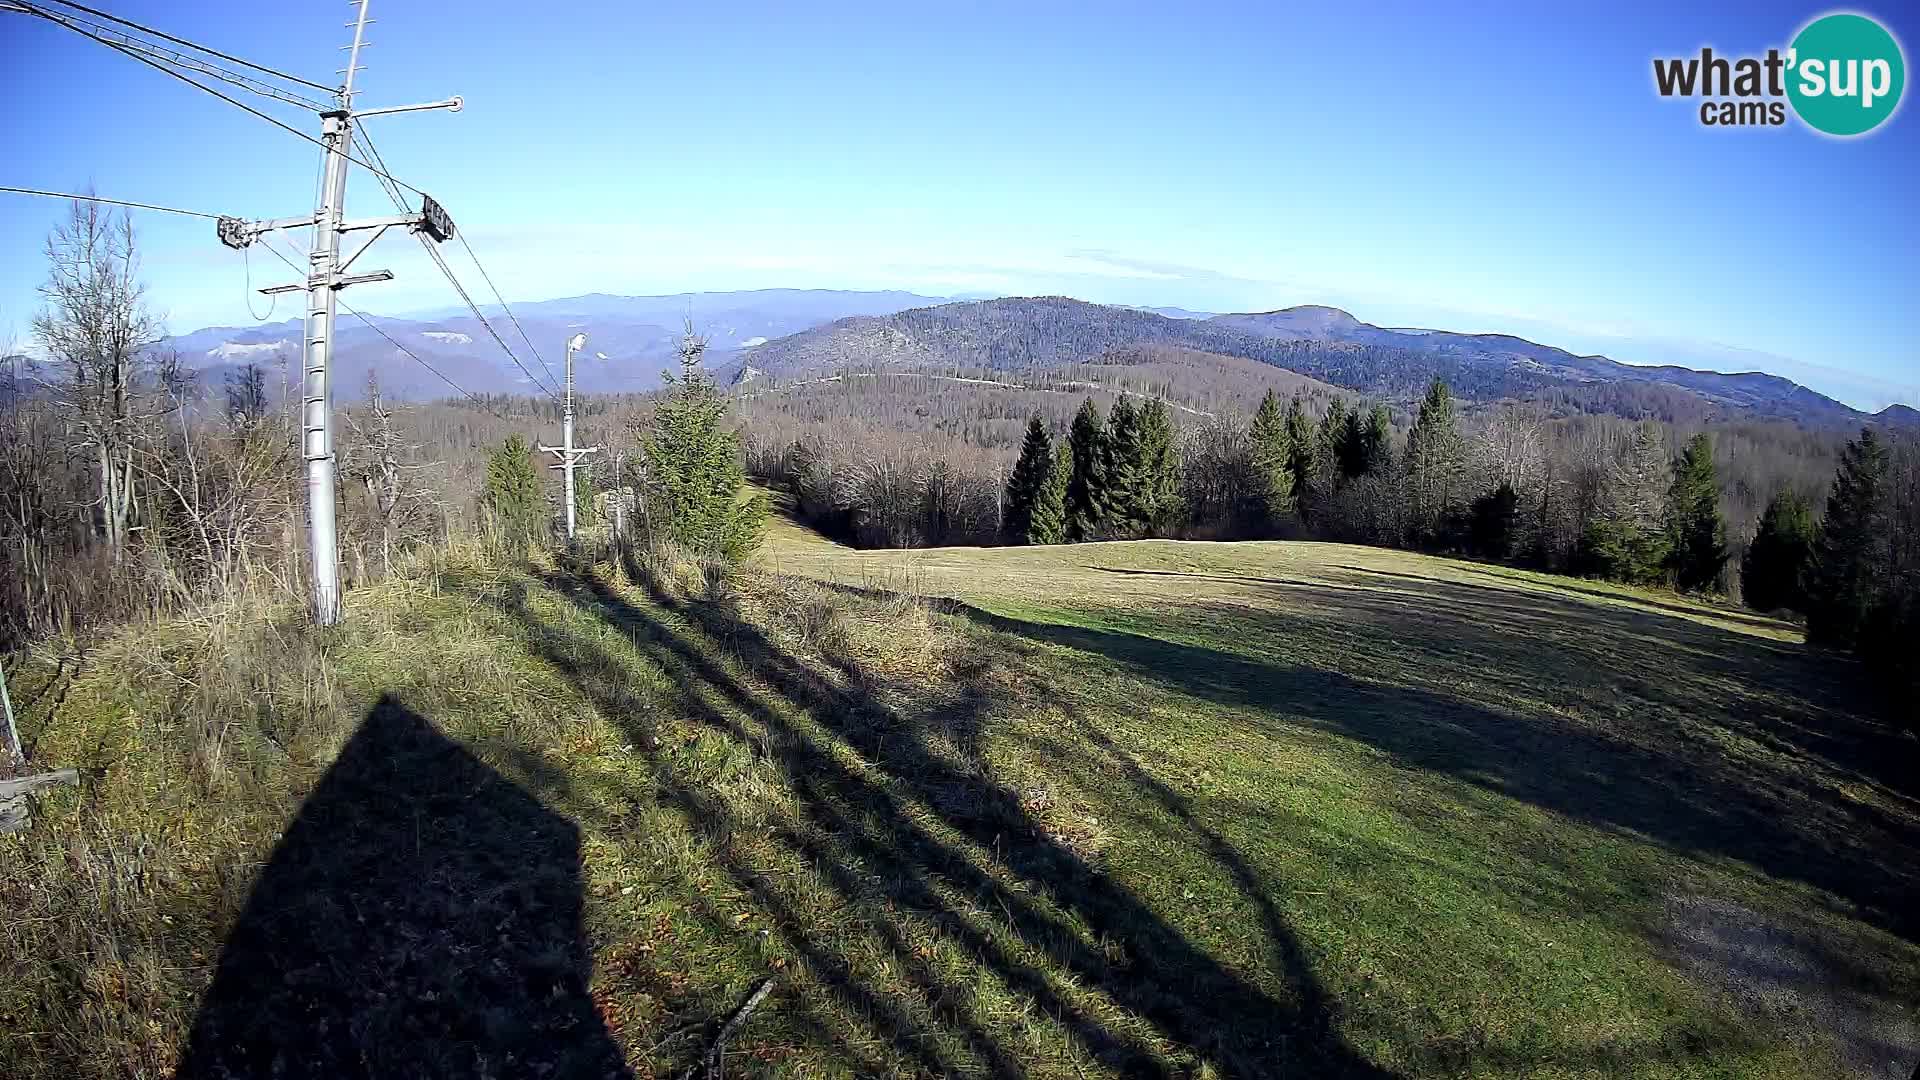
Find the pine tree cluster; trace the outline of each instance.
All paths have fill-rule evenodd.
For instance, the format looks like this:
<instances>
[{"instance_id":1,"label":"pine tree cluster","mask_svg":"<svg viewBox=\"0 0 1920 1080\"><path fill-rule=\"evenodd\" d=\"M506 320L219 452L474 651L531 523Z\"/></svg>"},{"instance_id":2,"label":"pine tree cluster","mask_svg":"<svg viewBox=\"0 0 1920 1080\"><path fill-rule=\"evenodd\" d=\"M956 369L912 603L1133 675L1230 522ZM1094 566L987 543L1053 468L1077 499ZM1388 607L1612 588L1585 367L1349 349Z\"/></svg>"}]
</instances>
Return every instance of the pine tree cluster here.
<instances>
[{"instance_id":1,"label":"pine tree cluster","mask_svg":"<svg viewBox=\"0 0 1920 1080\"><path fill-rule=\"evenodd\" d=\"M1083 402L1064 441L1057 445L1037 416L1030 420L1020 455L1006 486L1003 523L1006 537L1013 543L1041 544L1156 535L1178 526L1182 515L1181 468L1175 428L1165 401L1154 397L1141 406L1123 394L1103 420L1091 397Z\"/></svg>"}]
</instances>

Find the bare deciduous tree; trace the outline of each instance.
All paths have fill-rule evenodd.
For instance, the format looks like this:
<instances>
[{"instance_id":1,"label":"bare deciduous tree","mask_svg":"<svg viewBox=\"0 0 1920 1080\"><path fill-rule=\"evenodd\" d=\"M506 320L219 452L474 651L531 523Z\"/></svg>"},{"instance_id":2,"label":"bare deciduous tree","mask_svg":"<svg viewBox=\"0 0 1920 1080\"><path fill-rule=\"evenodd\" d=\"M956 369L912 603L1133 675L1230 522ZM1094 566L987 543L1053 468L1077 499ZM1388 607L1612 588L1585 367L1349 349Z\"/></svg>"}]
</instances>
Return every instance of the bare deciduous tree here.
<instances>
[{"instance_id":1,"label":"bare deciduous tree","mask_svg":"<svg viewBox=\"0 0 1920 1080\"><path fill-rule=\"evenodd\" d=\"M66 410L76 438L70 449L90 456L98 474L96 527L117 559L124 548L135 507L135 447L141 436L137 397L144 389L141 376L150 364L145 352L160 335L160 323L147 306L139 280L136 236L129 218L94 203L77 201L47 239L48 280L40 289L47 306L33 320L33 329L48 361L59 373L55 383L58 402Z\"/></svg>"},{"instance_id":2,"label":"bare deciduous tree","mask_svg":"<svg viewBox=\"0 0 1920 1080\"><path fill-rule=\"evenodd\" d=\"M437 463L411 463L401 460L418 452L418 447L404 443L397 421L397 410L383 398L376 373L370 370L367 381L367 402L362 409L347 413L347 424L354 440L348 474L362 485L367 497L368 510L377 532L383 574L391 574L394 543L423 517L436 493L420 484L419 474Z\"/></svg>"},{"instance_id":3,"label":"bare deciduous tree","mask_svg":"<svg viewBox=\"0 0 1920 1080\"><path fill-rule=\"evenodd\" d=\"M179 602L187 603L202 592L218 597L232 595L270 551L275 524L283 528L295 515L293 497L298 475L291 427L275 418L260 417L250 421L228 418L229 427L197 430L189 414L197 396L195 374L184 367L177 354L168 353L155 362L156 380L178 425L171 433L142 441L134 448L138 474L165 497L150 512L152 526L142 547L168 572L168 581Z\"/></svg>"}]
</instances>

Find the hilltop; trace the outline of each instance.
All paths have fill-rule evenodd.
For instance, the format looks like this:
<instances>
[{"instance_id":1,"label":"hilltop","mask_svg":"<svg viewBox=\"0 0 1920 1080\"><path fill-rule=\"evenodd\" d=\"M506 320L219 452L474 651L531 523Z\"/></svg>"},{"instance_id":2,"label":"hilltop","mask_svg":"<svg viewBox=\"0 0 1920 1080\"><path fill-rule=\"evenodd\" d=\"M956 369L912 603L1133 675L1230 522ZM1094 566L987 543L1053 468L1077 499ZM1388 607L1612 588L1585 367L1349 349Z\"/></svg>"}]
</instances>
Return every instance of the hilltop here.
<instances>
[{"instance_id":1,"label":"hilltop","mask_svg":"<svg viewBox=\"0 0 1920 1080\"><path fill-rule=\"evenodd\" d=\"M740 362L777 377L797 378L837 369L957 366L1010 371L1041 369L1082 361L1125 346L1161 344L1256 360L1358 392L1401 403L1415 399L1433 378L1444 378L1461 396L1486 401L1556 390L1585 390L1621 385L1651 386L1692 402L1701 410L1792 419L1819 426L1856 425L1868 416L1779 376L1757 373L1734 374L1625 364L1600 356L1582 356L1512 336L1372 326L1337 308L1310 305L1263 313L1175 319L1139 309L1102 306L1062 297L1030 297L945 304L887 315L844 319L744 350Z\"/></svg>"},{"instance_id":2,"label":"hilltop","mask_svg":"<svg viewBox=\"0 0 1920 1080\"><path fill-rule=\"evenodd\" d=\"M1907 1005L1920 991L1912 747L1862 712L1855 679L1803 648L1790 624L1686 600L1438 558L1332 544L1096 543L1066 547L854 553L783 522L757 568L730 580L668 558L501 565L456 554L348 596L348 624L322 639L268 610L173 622L119 635L77 667L36 661L12 672L29 745L89 778L42 800L35 830L1 840L0 1071L21 1077L266 1073L277 1054L335 1073L680 1075L764 979L771 995L726 1046L737 1073L1314 1076L1569 1075L1810 1079L1868 1076L1920 1045Z\"/></svg>"}]
</instances>

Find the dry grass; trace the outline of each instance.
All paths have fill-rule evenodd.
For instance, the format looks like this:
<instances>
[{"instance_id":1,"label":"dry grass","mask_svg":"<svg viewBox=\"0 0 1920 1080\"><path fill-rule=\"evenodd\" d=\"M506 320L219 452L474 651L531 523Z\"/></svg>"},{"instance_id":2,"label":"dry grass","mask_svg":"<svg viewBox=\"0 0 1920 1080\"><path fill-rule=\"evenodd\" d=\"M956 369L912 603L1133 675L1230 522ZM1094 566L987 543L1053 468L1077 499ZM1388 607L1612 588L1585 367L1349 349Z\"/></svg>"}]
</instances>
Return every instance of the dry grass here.
<instances>
[{"instance_id":1,"label":"dry grass","mask_svg":"<svg viewBox=\"0 0 1920 1080\"><path fill-rule=\"evenodd\" d=\"M86 784L43 799L34 832L0 840L0 933L0 1075L204 1075L269 1040L309 1051L305 1074L601 1074L616 1055L638 1076L678 1073L760 978L775 976L775 994L729 1046L733 1072L774 1075L1829 1076L1859 1057L1789 999L1760 1017L1671 944L1674 897L1701 897L1764 917L1883 1019L1920 995L1920 952L1901 900L1916 889L1912 748L1864 718L1828 659L1808 657L1785 625L1660 597L1391 552L1327 545L1118 544L999 552L848 553L793 530L742 575L659 551L512 570L460 555L350 596L348 626L318 638L266 612L178 622L106 646L55 695L44 663L25 675L26 729L42 762L82 767Z\"/></svg>"}]
</instances>

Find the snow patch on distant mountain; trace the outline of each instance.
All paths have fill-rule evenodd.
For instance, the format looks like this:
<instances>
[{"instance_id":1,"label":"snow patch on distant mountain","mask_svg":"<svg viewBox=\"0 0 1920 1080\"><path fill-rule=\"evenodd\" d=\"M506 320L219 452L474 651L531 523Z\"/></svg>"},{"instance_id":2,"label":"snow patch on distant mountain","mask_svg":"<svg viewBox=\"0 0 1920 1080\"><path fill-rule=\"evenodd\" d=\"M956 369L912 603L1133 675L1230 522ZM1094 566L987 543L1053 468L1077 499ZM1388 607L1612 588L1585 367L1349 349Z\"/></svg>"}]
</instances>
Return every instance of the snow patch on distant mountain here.
<instances>
[{"instance_id":1,"label":"snow patch on distant mountain","mask_svg":"<svg viewBox=\"0 0 1920 1080\"><path fill-rule=\"evenodd\" d=\"M421 336L446 344L471 344L473 340L470 336L464 333L441 331L422 331Z\"/></svg>"},{"instance_id":2,"label":"snow patch on distant mountain","mask_svg":"<svg viewBox=\"0 0 1920 1080\"><path fill-rule=\"evenodd\" d=\"M266 342L250 343L229 342L220 344L207 351L207 355L224 361L228 361L272 353L288 344L285 339Z\"/></svg>"},{"instance_id":3,"label":"snow patch on distant mountain","mask_svg":"<svg viewBox=\"0 0 1920 1080\"><path fill-rule=\"evenodd\" d=\"M766 343L768 338L761 336L757 336L748 339L740 343L740 348L751 348Z\"/></svg>"}]
</instances>

